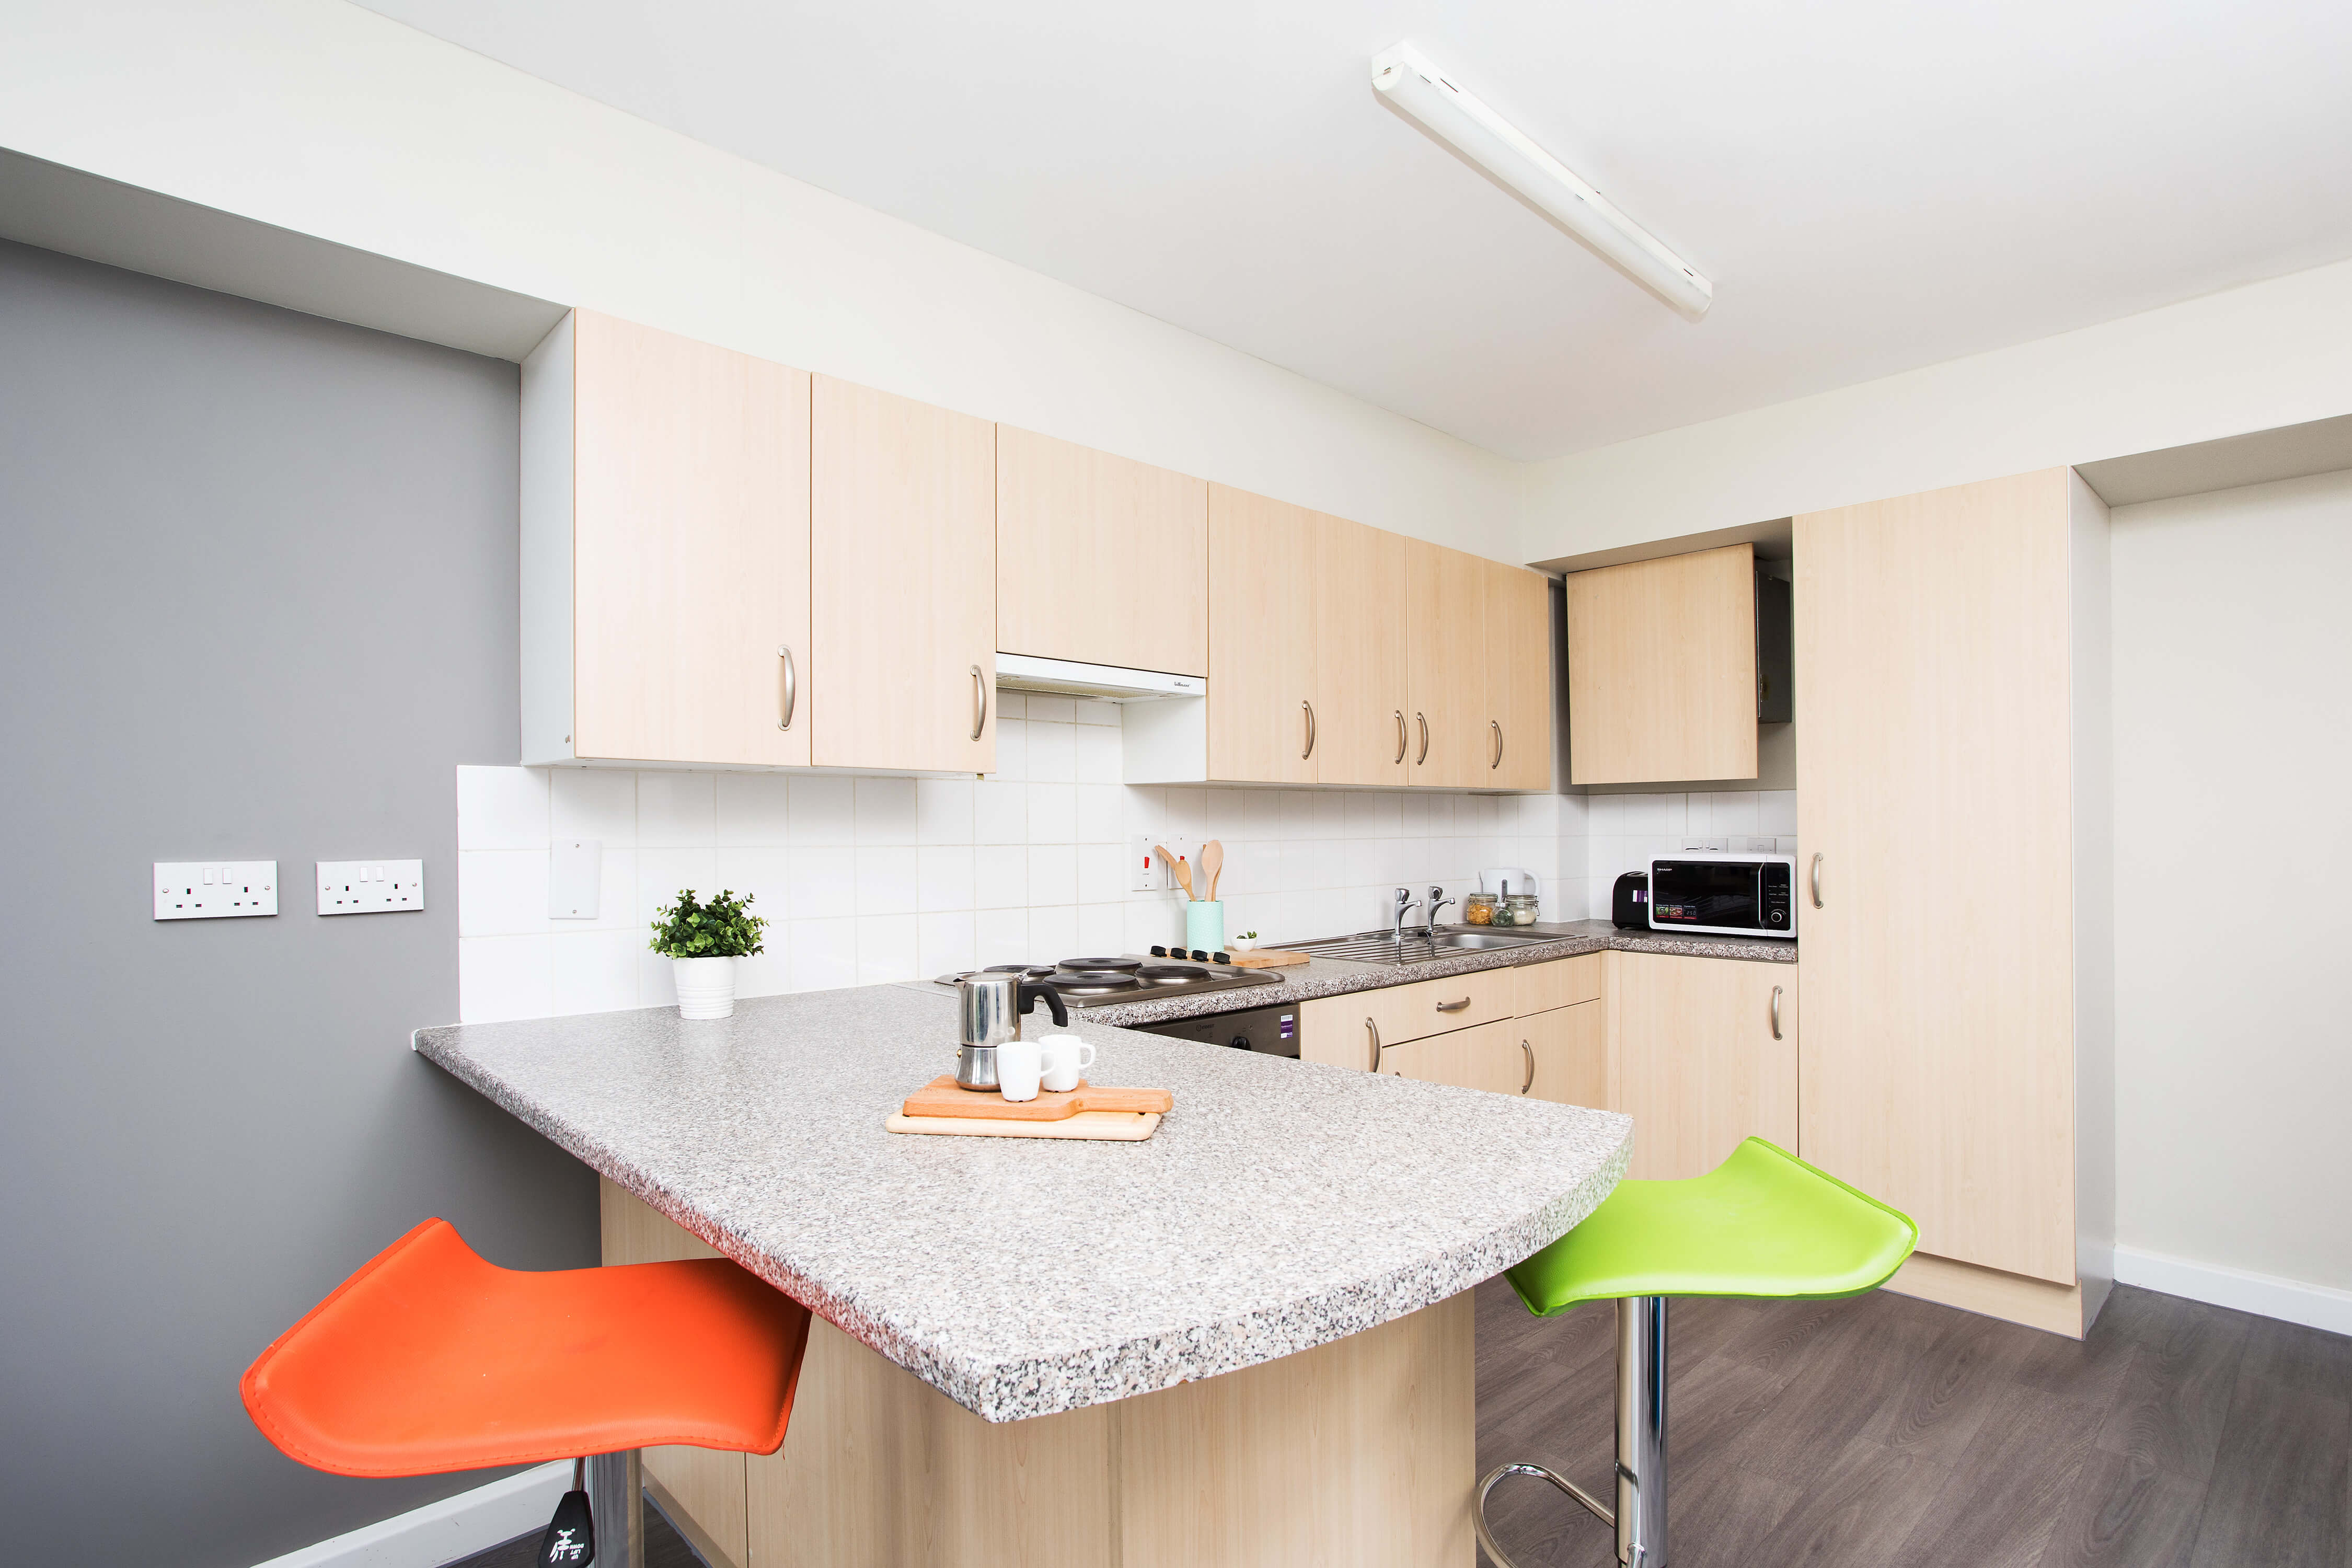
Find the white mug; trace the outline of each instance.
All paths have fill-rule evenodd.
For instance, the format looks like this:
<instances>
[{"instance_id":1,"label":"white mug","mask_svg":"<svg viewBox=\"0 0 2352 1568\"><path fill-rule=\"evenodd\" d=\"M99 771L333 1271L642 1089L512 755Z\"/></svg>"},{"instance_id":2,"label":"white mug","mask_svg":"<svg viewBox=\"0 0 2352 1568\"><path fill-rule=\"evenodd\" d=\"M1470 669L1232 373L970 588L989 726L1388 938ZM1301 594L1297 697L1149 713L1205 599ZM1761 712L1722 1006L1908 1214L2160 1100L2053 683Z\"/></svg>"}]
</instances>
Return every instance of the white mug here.
<instances>
[{"instance_id":1,"label":"white mug","mask_svg":"<svg viewBox=\"0 0 2352 1568\"><path fill-rule=\"evenodd\" d=\"M1034 1100L1039 1092L1042 1066L1040 1042L1016 1038L1002 1041L995 1047L997 1076L1002 1096L1009 1101L1021 1102Z\"/></svg>"},{"instance_id":2,"label":"white mug","mask_svg":"<svg viewBox=\"0 0 2352 1568\"><path fill-rule=\"evenodd\" d=\"M1042 1087L1047 1090L1066 1092L1076 1089L1084 1071L1096 1060L1096 1046L1071 1033L1051 1033L1042 1037Z\"/></svg>"}]
</instances>

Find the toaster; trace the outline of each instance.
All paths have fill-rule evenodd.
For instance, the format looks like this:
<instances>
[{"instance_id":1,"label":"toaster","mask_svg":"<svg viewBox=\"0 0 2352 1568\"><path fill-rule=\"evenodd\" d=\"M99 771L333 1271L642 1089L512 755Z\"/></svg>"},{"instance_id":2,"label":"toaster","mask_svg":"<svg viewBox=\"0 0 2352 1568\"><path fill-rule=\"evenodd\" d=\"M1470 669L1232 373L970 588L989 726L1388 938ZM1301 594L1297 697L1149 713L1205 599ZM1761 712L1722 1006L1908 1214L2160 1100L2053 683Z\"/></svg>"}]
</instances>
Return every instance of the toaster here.
<instances>
[{"instance_id":1,"label":"toaster","mask_svg":"<svg viewBox=\"0 0 2352 1568\"><path fill-rule=\"evenodd\" d=\"M1649 928L1649 875L1644 872L1628 872L1618 876L1614 885L1612 905L1612 922L1618 928L1644 929Z\"/></svg>"}]
</instances>

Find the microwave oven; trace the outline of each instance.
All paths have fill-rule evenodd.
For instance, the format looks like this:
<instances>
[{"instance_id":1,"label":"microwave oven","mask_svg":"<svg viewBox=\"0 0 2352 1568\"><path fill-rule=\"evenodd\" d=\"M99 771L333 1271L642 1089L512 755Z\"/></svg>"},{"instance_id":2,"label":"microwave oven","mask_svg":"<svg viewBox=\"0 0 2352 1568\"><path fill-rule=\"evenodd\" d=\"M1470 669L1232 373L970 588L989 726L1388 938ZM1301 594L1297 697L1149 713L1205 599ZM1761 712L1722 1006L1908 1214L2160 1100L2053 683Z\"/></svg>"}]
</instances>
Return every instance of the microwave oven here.
<instances>
[{"instance_id":1,"label":"microwave oven","mask_svg":"<svg viewBox=\"0 0 2352 1568\"><path fill-rule=\"evenodd\" d=\"M1656 858L1650 861L1648 925L1653 931L1795 938L1794 858L1780 855L1685 852L1670 858Z\"/></svg>"}]
</instances>

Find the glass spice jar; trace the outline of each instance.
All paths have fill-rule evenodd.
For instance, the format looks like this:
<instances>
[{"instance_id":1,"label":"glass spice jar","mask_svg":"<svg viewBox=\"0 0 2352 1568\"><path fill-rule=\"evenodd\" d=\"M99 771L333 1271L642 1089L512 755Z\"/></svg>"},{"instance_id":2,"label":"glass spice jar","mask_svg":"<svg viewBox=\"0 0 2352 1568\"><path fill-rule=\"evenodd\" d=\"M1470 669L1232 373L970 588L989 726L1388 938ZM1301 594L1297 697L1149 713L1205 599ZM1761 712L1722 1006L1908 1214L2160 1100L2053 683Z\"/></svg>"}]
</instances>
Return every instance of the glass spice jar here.
<instances>
[{"instance_id":1,"label":"glass spice jar","mask_svg":"<svg viewBox=\"0 0 2352 1568\"><path fill-rule=\"evenodd\" d=\"M1497 911L1498 900L1496 895L1480 892L1466 895L1464 907L1464 918L1467 923L1475 925L1489 925L1503 923L1498 918Z\"/></svg>"},{"instance_id":2,"label":"glass spice jar","mask_svg":"<svg viewBox=\"0 0 2352 1568\"><path fill-rule=\"evenodd\" d=\"M1504 897L1502 909L1495 923L1514 926L1532 926L1540 920L1540 901L1538 896L1528 894L1511 894Z\"/></svg>"}]
</instances>

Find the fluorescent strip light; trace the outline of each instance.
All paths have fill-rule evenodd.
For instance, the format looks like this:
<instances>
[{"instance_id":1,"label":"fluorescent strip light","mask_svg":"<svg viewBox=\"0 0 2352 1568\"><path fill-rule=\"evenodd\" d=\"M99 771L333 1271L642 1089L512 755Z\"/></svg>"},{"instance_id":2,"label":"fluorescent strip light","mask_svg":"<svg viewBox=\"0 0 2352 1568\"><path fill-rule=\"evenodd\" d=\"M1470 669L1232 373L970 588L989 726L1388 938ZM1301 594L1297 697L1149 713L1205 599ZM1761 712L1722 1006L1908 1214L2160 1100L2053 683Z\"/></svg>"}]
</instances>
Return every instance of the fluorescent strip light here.
<instances>
[{"instance_id":1,"label":"fluorescent strip light","mask_svg":"<svg viewBox=\"0 0 2352 1568\"><path fill-rule=\"evenodd\" d=\"M1601 196L1600 193L1477 98L1461 89L1409 43L1400 43L1373 59L1372 84L1386 103L1504 185L1634 281L1692 321L1703 318L1712 303L1712 283Z\"/></svg>"}]
</instances>

